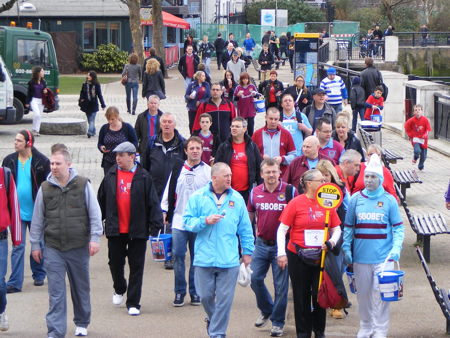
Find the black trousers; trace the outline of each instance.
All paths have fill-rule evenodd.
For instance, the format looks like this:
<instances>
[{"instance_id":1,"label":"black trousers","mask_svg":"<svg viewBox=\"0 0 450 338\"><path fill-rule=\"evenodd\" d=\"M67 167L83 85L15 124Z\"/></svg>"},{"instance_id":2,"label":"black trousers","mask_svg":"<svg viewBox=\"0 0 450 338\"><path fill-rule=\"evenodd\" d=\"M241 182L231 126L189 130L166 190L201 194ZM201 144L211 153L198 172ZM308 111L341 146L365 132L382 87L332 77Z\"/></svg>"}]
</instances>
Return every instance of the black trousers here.
<instances>
[{"instance_id":1,"label":"black trousers","mask_svg":"<svg viewBox=\"0 0 450 338\"><path fill-rule=\"evenodd\" d=\"M133 307L140 308L140 302L142 287L146 251L148 239L129 239L128 234L120 234L120 236L108 238L108 256L110 269L113 281L113 286L116 294L123 294L127 291L127 297L126 304L127 308ZM127 286L127 282L124 276L125 258L128 257L129 271L130 269L128 288Z\"/></svg>"},{"instance_id":2,"label":"black trousers","mask_svg":"<svg viewBox=\"0 0 450 338\"><path fill-rule=\"evenodd\" d=\"M247 122L247 131L249 136L251 137L253 135L254 129L254 121L255 117L248 117L246 118Z\"/></svg>"},{"instance_id":3,"label":"black trousers","mask_svg":"<svg viewBox=\"0 0 450 338\"><path fill-rule=\"evenodd\" d=\"M192 136L194 122L195 122L196 113L198 112L189 110L188 112L189 124L189 132Z\"/></svg>"},{"instance_id":4,"label":"black trousers","mask_svg":"<svg viewBox=\"0 0 450 338\"><path fill-rule=\"evenodd\" d=\"M217 63L217 64L219 71L222 64L223 54L224 53L217 53L216 51Z\"/></svg>"},{"instance_id":5,"label":"black trousers","mask_svg":"<svg viewBox=\"0 0 450 338\"><path fill-rule=\"evenodd\" d=\"M294 311L297 337L306 338L310 338L313 331L317 337L324 334L326 322L326 310L320 307L317 301L319 276L320 272L320 267L315 267L305 264L297 255L286 249L288 261L288 270L292 285L294 301ZM311 301L313 306L311 310Z\"/></svg>"}]
</instances>

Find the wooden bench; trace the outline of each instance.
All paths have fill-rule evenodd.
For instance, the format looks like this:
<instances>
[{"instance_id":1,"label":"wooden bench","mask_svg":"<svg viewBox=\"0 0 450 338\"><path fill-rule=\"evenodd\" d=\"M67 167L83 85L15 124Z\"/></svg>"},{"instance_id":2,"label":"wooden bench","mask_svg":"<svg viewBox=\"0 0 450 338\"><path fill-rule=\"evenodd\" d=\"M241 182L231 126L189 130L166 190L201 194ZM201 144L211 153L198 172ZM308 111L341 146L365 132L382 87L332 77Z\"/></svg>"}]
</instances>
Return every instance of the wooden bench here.
<instances>
[{"instance_id":1,"label":"wooden bench","mask_svg":"<svg viewBox=\"0 0 450 338\"><path fill-rule=\"evenodd\" d=\"M450 234L450 230L443 215L439 213L419 214L412 214L409 209L405 206L405 211L412 229L417 235L417 241L422 243L426 262L430 263L430 249L431 245L430 242L431 236L442 234Z\"/></svg>"},{"instance_id":2,"label":"wooden bench","mask_svg":"<svg viewBox=\"0 0 450 338\"><path fill-rule=\"evenodd\" d=\"M417 245L416 250L422 265L425 271L426 275L431 287L436 300L440 307L443 313L446 320L446 334L449 335L450 333L450 301L449 296L447 289L443 288L439 288L432 275L419 247Z\"/></svg>"},{"instance_id":3,"label":"wooden bench","mask_svg":"<svg viewBox=\"0 0 450 338\"><path fill-rule=\"evenodd\" d=\"M412 183L422 183L415 170L413 169L404 169L402 170L392 170L391 169L394 180L400 187L401 192L404 197L405 201L406 199L406 189L410 187Z\"/></svg>"},{"instance_id":4,"label":"wooden bench","mask_svg":"<svg viewBox=\"0 0 450 338\"><path fill-rule=\"evenodd\" d=\"M387 168L389 163L393 164L397 164L397 160L401 160L404 158L403 157L387 149L383 148L383 154L382 159L386 166L387 166ZM375 142L372 135L368 132L363 129L364 128L359 127L359 132L361 137L361 141L364 148L367 150L370 145L375 143Z\"/></svg>"}]
</instances>

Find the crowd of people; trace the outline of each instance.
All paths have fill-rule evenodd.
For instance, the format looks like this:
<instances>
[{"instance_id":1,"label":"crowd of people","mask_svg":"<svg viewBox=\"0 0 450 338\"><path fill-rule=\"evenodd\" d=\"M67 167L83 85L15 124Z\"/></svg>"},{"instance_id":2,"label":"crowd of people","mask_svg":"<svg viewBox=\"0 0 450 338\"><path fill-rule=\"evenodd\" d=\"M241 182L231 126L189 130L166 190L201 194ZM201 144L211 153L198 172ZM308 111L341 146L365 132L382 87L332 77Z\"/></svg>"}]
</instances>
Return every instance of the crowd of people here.
<instances>
[{"instance_id":1,"label":"crowd of people","mask_svg":"<svg viewBox=\"0 0 450 338\"><path fill-rule=\"evenodd\" d=\"M160 110L160 100L165 98L164 65L153 52L142 68L133 53L123 71L128 113L135 115L139 80L143 85L142 95L147 101L147 109L138 115L134 126L123 121L117 108L109 105L105 115L107 122L100 129L97 145L102 155L103 179L96 194L88 178L80 176L73 167L70 151L64 144L53 144L49 160L35 146L36 129L19 131L14 140L15 152L4 158L0 173L0 233L1 263L6 266L8 225L13 240L12 271L9 281L0 286L0 330L7 330L6 293L21 292L24 276L24 253L26 230L30 230L31 266L35 286L42 286L47 277L50 307L46 317L49 338L64 337L67 331L65 274L68 275L74 310L75 336L86 336L91 316L89 277L89 258L99 251L100 237L105 234L108 245L108 260L113 286L112 305L125 305L130 316L140 316L140 303L148 237L162 231L172 233L173 259L165 262L165 268L174 271L174 307L183 307L188 292L192 306L202 305L206 313L206 332L211 337L225 337L229 320L240 264L253 270L249 280L260 313L253 326L260 327L272 322L270 335L277 337L284 335L289 278L293 287L296 337L325 337L326 311L317 301L320 267L317 262L323 250L337 257L334 261L341 274L347 265L353 269L357 283L360 324L358 337L387 337L389 322L389 304L381 300L376 288L375 273L399 260L404 236L392 175L382 164L382 149L374 144L364 151L355 133L355 115L368 120L383 107L382 78L370 58L365 59L367 67L349 94L342 80L331 67L317 89L307 89L303 76L298 76L292 86L285 89L270 61L276 47L288 54L287 42L278 44L271 31L263 36L263 49L259 57L261 68L267 68L269 77L256 86L247 71L244 57L251 57L255 42L248 33L244 42L245 51L239 52L233 34L225 43L210 43L206 36L198 47L188 38L178 68L184 80L190 135L183 136L177 129L176 115ZM414 147L413 164L419 159L419 170L424 168L430 125L420 105L415 105L414 115L404 126ZM95 72L89 72L81 90L79 104L89 121L88 138L95 135L95 117L100 107L107 108ZM331 212L328 224L331 233L324 239L325 211L315 199L317 188L325 183L336 183L343 191L343 206ZM217 68L227 59L223 82L208 81L212 51L226 46ZM264 95L266 110L264 127L254 130L255 107L252 99L258 92ZM35 105L46 86L41 71L33 73L31 105ZM268 290L264 281L270 266L273 274L274 296ZM343 309L337 308L330 313L336 318L344 317ZM349 99L355 111L352 117L345 108ZM189 267L185 266L188 248L190 256ZM126 260L129 266L129 277L125 277Z\"/></svg>"}]
</instances>

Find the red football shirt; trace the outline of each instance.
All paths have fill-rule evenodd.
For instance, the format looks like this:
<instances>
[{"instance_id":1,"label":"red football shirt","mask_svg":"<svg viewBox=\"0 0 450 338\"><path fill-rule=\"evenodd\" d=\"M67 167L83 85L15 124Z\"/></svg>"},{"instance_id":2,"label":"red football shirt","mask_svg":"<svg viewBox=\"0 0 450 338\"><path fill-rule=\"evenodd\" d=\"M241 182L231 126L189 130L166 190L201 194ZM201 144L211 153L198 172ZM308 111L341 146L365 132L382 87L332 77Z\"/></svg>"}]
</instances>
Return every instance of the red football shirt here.
<instances>
[{"instance_id":1,"label":"red football shirt","mask_svg":"<svg viewBox=\"0 0 450 338\"><path fill-rule=\"evenodd\" d=\"M290 201L283 211L280 217L280 222L290 227L290 240L288 244L288 248L291 252L296 253L294 243L304 248L311 247L320 247L320 245L316 245L312 246L305 243L305 231L323 230L325 225L325 217L326 209L322 208L314 199L309 199L305 194L301 194ZM335 210L330 211L329 228L333 228L339 226L341 222ZM323 236L321 240L323 243Z\"/></svg>"},{"instance_id":2,"label":"red football shirt","mask_svg":"<svg viewBox=\"0 0 450 338\"><path fill-rule=\"evenodd\" d=\"M237 144L233 142L232 144L233 150L230 166L232 173L232 178L231 187L238 191L244 191L248 190L249 186L249 180L247 156L245 151L246 143L244 142Z\"/></svg>"},{"instance_id":3,"label":"red football shirt","mask_svg":"<svg viewBox=\"0 0 450 338\"><path fill-rule=\"evenodd\" d=\"M123 171L119 169L117 171L117 182L116 197L118 213L119 225L119 233L128 233L129 231L130 214L131 206L131 190L132 180L134 176L134 172L127 171Z\"/></svg>"}]
</instances>

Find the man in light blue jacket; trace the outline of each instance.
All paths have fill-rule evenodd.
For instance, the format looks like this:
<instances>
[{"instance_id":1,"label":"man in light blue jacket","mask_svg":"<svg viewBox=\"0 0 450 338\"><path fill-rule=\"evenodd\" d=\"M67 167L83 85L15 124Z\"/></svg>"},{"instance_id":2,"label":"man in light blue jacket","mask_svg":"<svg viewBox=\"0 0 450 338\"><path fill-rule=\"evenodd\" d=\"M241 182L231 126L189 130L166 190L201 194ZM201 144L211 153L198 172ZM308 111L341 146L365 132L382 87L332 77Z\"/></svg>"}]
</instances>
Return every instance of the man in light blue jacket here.
<instances>
[{"instance_id":1,"label":"man in light blue jacket","mask_svg":"<svg viewBox=\"0 0 450 338\"><path fill-rule=\"evenodd\" d=\"M197 233L194 251L195 281L196 290L201 299L202 304L207 314L207 329L209 337L225 337L230 315L239 269L238 235L242 249L242 261L247 267L251 260L251 256L254 250L254 238L250 221L244 200L240 194L231 188L231 169L227 164L219 162L213 165L211 172L212 182L203 188L196 191L189 199L183 219L186 230Z\"/></svg>"}]
</instances>

